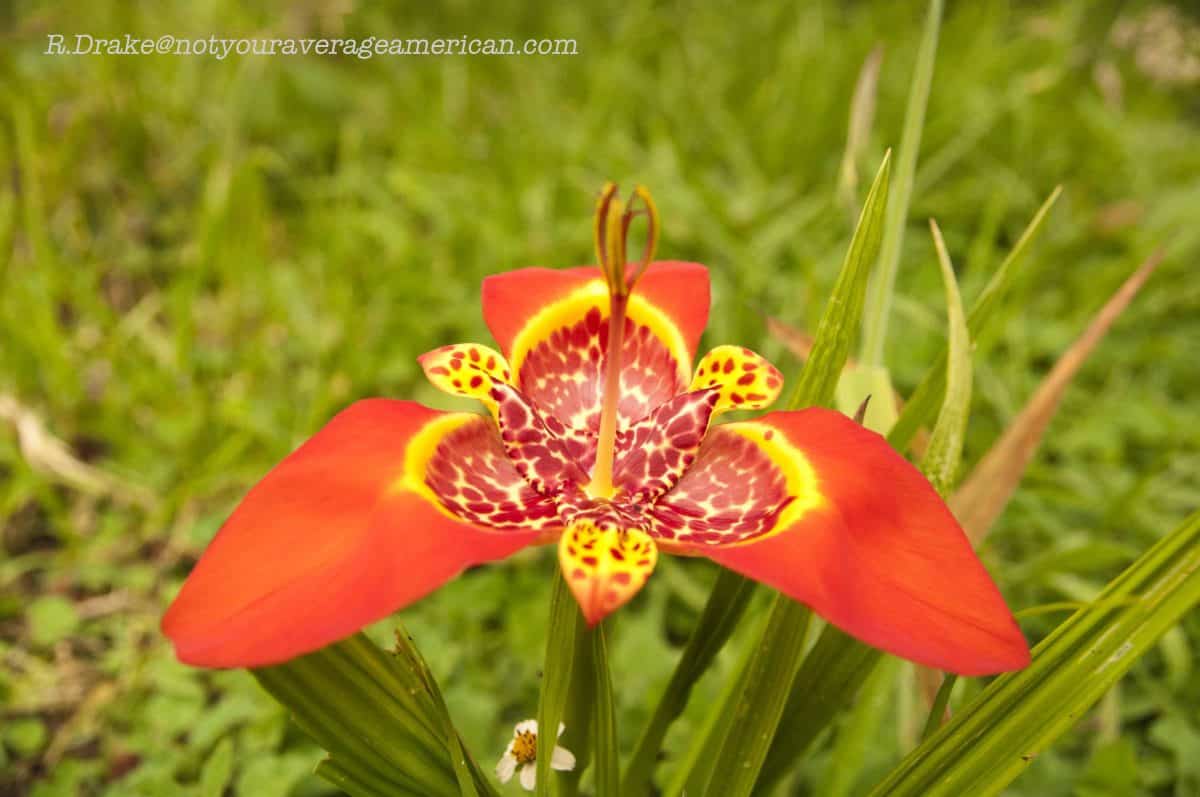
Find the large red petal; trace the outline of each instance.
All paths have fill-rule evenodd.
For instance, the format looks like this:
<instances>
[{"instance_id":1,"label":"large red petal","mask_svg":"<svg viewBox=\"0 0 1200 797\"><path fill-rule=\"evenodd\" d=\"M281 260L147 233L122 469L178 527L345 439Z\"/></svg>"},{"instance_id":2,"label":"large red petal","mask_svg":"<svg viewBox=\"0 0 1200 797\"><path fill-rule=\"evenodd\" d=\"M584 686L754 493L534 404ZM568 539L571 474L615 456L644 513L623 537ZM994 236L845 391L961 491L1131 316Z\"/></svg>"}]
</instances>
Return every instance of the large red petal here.
<instances>
[{"instance_id":1,"label":"large red petal","mask_svg":"<svg viewBox=\"0 0 1200 797\"><path fill-rule=\"evenodd\" d=\"M331 643L425 595L470 565L503 557L539 539L539 530L490 530L455 519L435 503L434 492L418 478L416 485L407 469L424 467L448 433L485 420L469 415L440 413L411 402L375 399L354 403L282 462L249 492L206 550L163 620L163 632L171 638L181 661L199 666L246 667L277 663Z\"/></svg>"},{"instance_id":2,"label":"large red petal","mask_svg":"<svg viewBox=\"0 0 1200 797\"><path fill-rule=\"evenodd\" d=\"M803 411L772 413L755 422L721 427L753 442L774 461L794 500L779 514L777 528L733 544L692 545L716 561L811 606L820 615L865 642L921 664L966 675L982 675L1021 668L1029 663L1028 646L997 588L977 558L959 524L925 478L879 436L838 413L816 408Z\"/></svg>"},{"instance_id":3,"label":"large red petal","mask_svg":"<svg viewBox=\"0 0 1200 797\"><path fill-rule=\"evenodd\" d=\"M482 281L483 314L486 322L505 355L512 358L514 340L531 319L547 306L563 299L587 283L603 279L597 267L581 267L566 269L531 267L489 276ZM707 269L699 264L677 261L659 261L651 264L637 285L634 292L665 313L679 330L689 352L694 356L701 335L707 324L710 302L710 288Z\"/></svg>"}]
</instances>

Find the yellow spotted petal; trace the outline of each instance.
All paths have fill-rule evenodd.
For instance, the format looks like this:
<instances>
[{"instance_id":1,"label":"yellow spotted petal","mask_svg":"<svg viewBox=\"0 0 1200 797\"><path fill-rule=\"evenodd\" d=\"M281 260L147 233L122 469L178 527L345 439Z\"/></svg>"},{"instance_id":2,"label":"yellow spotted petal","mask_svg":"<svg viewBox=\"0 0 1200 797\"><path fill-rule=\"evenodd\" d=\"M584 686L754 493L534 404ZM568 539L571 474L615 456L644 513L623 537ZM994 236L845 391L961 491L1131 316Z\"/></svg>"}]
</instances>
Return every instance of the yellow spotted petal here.
<instances>
[{"instance_id":1,"label":"yellow spotted petal","mask_svg":"<svg viewBox=\"0 0 1200 797\"><path fill-rule=\"evenodd\" d=\"M768 361L760 355L746 348L729 345L724 345L715 348L703 357L698 365L689 390L694 391L710 388L720 388L720 395L713 414L734 410L757 410L765 408L774 402L782 390L783 378L779 371Z\"/></svg>"},{"instance_id":2,"label":"yellow spotted petal","mask_svg":"<svg viewBox=\"0 0 1200 797\"><path fill-rule=\"evenodd\" d=\"M450 394L478 399L493 407L495 403L490 394L494 382L505 384L511 383L511 371L507 360L498 352L488 347L476 344L455 344L441 347L420 356L418 360L430 382L439 389Z\"/></svg>"},{"instance_id":3,"label":"yellow spotted petal","mask_svg":"<svg viewBox=\"0 0 1200 797\"><path fill-rule=\"evenodd\" d=\"M594 625L610 613L630 600L642 588L657 562L657 548L652 538L641 529L624 529L606 525L602 527L589 519L581 519L572 523L560 539L559 558L562 571L589 625Z\"/></svg>"}]
</instances>

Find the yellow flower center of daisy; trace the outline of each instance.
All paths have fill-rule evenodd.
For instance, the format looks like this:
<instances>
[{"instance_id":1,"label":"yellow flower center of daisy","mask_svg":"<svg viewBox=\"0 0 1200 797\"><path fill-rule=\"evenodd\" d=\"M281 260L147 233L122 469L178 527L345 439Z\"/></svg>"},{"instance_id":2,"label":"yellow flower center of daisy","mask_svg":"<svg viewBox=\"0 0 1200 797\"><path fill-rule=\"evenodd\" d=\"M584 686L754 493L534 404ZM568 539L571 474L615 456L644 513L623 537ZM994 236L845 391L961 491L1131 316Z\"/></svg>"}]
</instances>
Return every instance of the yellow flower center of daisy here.
<instances>
[{"instance_id":1,"label":"yellow flower center of daisy","mask_svg":"<svg viewBox=\"0 0 1200 797\"><path fill-rule=\"evenodd\" d=\"M511 750L513 756L519 764L525 764L532 763L536 760L537 740L537 735L532 731L527 730L516 733L512 743Z\"/></svg>"}]
</instances>

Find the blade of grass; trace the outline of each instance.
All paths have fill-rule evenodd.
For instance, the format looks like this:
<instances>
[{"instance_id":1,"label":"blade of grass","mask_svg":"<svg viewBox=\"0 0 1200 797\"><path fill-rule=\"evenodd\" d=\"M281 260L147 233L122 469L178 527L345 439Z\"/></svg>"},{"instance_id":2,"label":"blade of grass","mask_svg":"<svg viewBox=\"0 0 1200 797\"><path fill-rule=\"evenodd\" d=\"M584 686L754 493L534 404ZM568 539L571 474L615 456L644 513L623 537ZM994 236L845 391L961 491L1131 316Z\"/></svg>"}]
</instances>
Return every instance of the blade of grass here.
<instances>
[{"instance_id":1,"label":"blade of grass","mask_svg":"<svg viewBox=\"0 0 1200 797\"><path fill-rule=\"evenodd\" d=\"M935 696L921 737L923 741L929 738L937 729L948 715L948 707L950 696L957 679L956 674L949 674L943 678Z\"/></svg>"},{"instance_id":2,"label":"blade of grass","mask_svg":"<svg viewBox=\"0 0 1200 797\"><path fill-rule=\"evenodd\" d=\"M695 734L684 758L664 793L670 797L682 797L705 794L723 740L731 723L741 681L750 663L748 658L743 658L733 676L727 682L710 710L704 718L698 733ZM761 621L752 633L752 638L761 632Z\"/></svg>"},{"instance_id":3,"label":"blade of grass","mask_svg":"<svg viewBox=\"0 0 1200 797\"><path fill-rule=\"evenodd\" d=\"M885 155L866 200L840 273L816 331L813 348L801 372L789 404L791 408L818 405L829 405L834 396L837 382L848 359L851 346L862 317L869 273L880 248L884 214L888 205L891 163L890 149Z\"/></svg>"},{"instance_id":4,"label":"blade of grass","mask_svg":"<svg viewBox=\"0 0 1200 797\"><path fill-rule=\"evenodd\" d=\"M952 488L961 457L971 397L972 376L971 363L971 347L968 328L952 265L939 228L934 220L930 219L930 227L937 253L946 296L948 317L948 378L941 414L931 435L922 464L922 470L940 495L947 496Z\"/></svg>"},{"instance_id":5,"label":"blade of grass","mask_svg":"<svg viewBox=\"0 0 1200 797\"><path fill-rule=\"evenodd\" d=\"M706 793L725 797L751 794L785 708L786 699L801 665L811 613L806 606L776 594L769 615L769 619L757 645L747 650L751 660L739 682L733 715L738 719L727 726ZM813 350L805 365L792 396L791 406L828 405L834 398L837 382L846 362L862 316L867 279L878 254L888 198L890 163L890 151L881 165L865 203L832 294L817 329Z\"/></svg>"},{"instance_id":6,"label":"blade of grass","mask_svg":"<svg viewBox=\"0 0 1200 797\"><path fill-rule=\"evenodd\" d=\"M829 767L817 793L824 797L845 797L854 793L854 788L861 775L866 755L887 712L886 706L896 675L898 660L885 658L880 665L874 669L864 684L856 702L845 721L838 727Z\"/></svg>"},{"instance_id":7,"label":"blade of grass","mask_svg":"<svg viewBox=\"0 0 1200 797\"><path fill-rule=\"evenodd\" d=\"M572 771L556 773L560 797L574 797L578 794L581 780L591 763L595 736L593 732L596 709L596 680L592 658L594 654L592 634L582 633L577 636L571 676L571 682L564 711L565 730L560 742L575 754L577 764Z\"/></svg>"},{"instance_id":8,"label":"blade of grass","mask_svg":"<svg viewBox=\"0 0 1200 797\"><path fill-rule=\"evenodd\" d=\"M329 757L318 763L315 771L317 775L353 797L423 797L421 792L400 787L396 784L380 778L369 772L345 765L340 761Z\"/></svg>"},{"instance_id":9,"label":"blade of grass","mask_svg":"<svg viewBox=\"0 0 1200 797\"><path fill-rule=\"evenodd\" d=\"M881 652L858 641L829 624L821 634L803 662L787 700L783 714L789 720L780 724L759 777L758 788L761 793L769 793L775 785L795 764L822 732L828 728L835 717L851 700L878 665L883 656Z\"/></svg>"},{"instance_id":10,"label":"blade of grass","mask_svg":"<svg viewBox=\"0 0 1200 797\"><path fill-rule=\"evenodd\" d=\"M1164 250L1158 249L1147 258L1102 307L1079 338L1066 350L1040 384L1025 406L1009 425L1001 437L978 463L951 499L950 506L975 546L980 544L1012 496L1041 441L1067 388L1080 368L1164 257Z\"/></svg>"},{"instance_id":11,"label":"blade of grass","mask_svg":"<svg viewBox=\"0 0 1200 797\"><path fill-rule=\"evenodd\" d=\"M979 341L988 329L1001 299L1015 279L1016 266L1037 234L1050 210L1062 192L1060 186L1055 188L1039 208L1003 262L974 303L968 315L968 328L971 339ZM889 442L898 450L905 450L919 429L931 420L945 391L946 369L946 354L943 353L926 374L917 388L910 396L896 423L888 435Z\"/></svg>"},{"instance_id":12,"label":"blade of grass","mask_svg":"<svg viewBox=\"0 0 1200 797\"><path fill-rule=\"evenodd\" d=\"M861 359L865 366L884 366L883 350L886 339L895 281L901 252L927 105L931 87L943 8L942 0L930 0L909 93L898 153L895 183L884 229L879 268L872 281L864 321Z\"/></svg>"},{"instance_id":13,"label":"blade of grass","mask_svg":"<svg viewBox=\"0 0 1200 797\"><path fill-rule=\"evenodd\" d=\"M883 657L881 652L856 641L829 625L807 657L796 678L783 713L788 719L772 743L758 783L759 791L768 792L861 687ZM944 493L961 459L963 436L970 398L971 372L969 334L953 270L935 224L931 223L946 293L950 351L947 386L941 408L921 468L934 486Z\"/></svg>"},{"instance_id":14,"label":"blade of grass","mask_svg":"<svg viewBox=\"0 0 1200 797\"><path fill-rule=\"evenodd\" d=\"M812 615L808 608L779 595L773 602L766 628L757 645L750 649L749 666L735 689L736 700L728 717L727 732L712 767L712 775L704 793L716 797L738 797L752 793L792 683L803 659L803 652Z\"/></svg>"},{"instance_id":15,"label":"blade of grass","mask_svg":"<svg viewBox=\"0 0 1200 797\"><path fill-rule=\"evenodd\" d=\"M683 711L696 681L708 668L735 628L754 592L755 583L728 570L722 570L696 623L697 632L691 635L651 718L642 732L622 781L621 790L622 797L636 797L649 792L654 767L668 729Z\"/></svg>"},{"instance_id":16,"label":"blade of grass","mask_svg":"<svg viewBox=\"0 0 1200 797\"><path fill-rule=\"evenodd\" d=\"M851 220L858 212L856 197L858 186L858 163L862 156L872 127L878 92L878 79L883 57L883 45L875 45L864 60L857 79L851 101L847 130L847 141L840 167L837 193L839 200L851 215Z\"/></svg>"},{"instance_id":17,"label":"blade of grass","mask_svg":"<svg viewBox=\"0 0 1200 797\"><path fill-rule=\"evenodd\" d=\"M490 780L482 771L463 743L458 731L450 720L449 712L440 689L428 665L413 642L412 638L401 626L395 632L394 652L399 659L407 664L424 684L427 694L431 697L435 721L440 720L442 732L462 797L477 797L481 788L488 795L495 793Z\"/></svg>"},{"instance_id":18,"label":"blade of grass","mask_svg":"<svg viewBox=\"0 0 1200 797\"><path fill-rule=\"evenodd\" d=\"M829 303L819 323L813 349L804 366L788 406L793 409L814 404L828 404L833 397L839 376L849 356L854 334L860 322L868 275L879 249L883 215L886 207L891 158L890 149L885 155L870 190ZM623 784L623 795L645 794L649 786L653 761L669 726L683 708L692 686L727 640L744 610L753 588L743 577L724 570L720 575L695 631L671 680L668 690L639 742ZM687 652L697 652L702 657L688 661ZM806 615L795 621L807 623Z\"/></svg>"},{"instance_id":19,"label":"blade of grass","mask_svg":"<svg viewBox=\"0 0 1200 797\"><path fill-rule=\"evenodd\" d=\"M872 791L873 795L937 797L941 795L990 795L999 793L1061 734L1070 728L1123 675L1142 654L1200 602L1200 512L1196 512L1144 554L1106 587L1095 604L1076 612L1035 649L1032 666L996 679L952 720L910 754ZM1123 606L1118 600L1133 596L1139 600Z\"/></svg>"},{"instance_id":20,"label":"blade of grass","mask_svg":"<svg viewBox=\"0 0 1200 797\"><path fill-rule=\"evenodd\" d=\"M577 640L586 630L586 624L564 578L557 577L552 591L549 621L547 627L547 644L543 668L543 679L538 710L538 730L536 763L537 771L536 795L546 797L553 793L555 780L550 764L552 753L557 740L557 729L564 716L569 694Z\"/></svg>"}]
</instances>

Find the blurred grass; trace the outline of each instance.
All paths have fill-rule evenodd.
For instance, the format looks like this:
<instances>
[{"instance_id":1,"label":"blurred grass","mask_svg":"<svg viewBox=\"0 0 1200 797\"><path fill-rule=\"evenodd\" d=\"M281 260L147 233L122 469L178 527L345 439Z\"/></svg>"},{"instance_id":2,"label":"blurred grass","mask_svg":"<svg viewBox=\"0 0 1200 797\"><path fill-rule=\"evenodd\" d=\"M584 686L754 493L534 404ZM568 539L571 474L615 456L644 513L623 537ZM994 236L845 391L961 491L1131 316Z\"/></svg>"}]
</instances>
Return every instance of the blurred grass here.
<instances>
[{"instance_id":1,"label":"blurred grass","mask_svg":"<svg viewBox=\"0 0 1200 797\"><path fill-rule=\"evenodd\" d=\"M884 45L875 122L858 167L865 174L897 140L925 4L874 2L724 9L698 2L499 6L460 2L404 10L313 0L281 13L224 1L137 6L110 1L71 7L19 2L0 5L0 393L13 395L89 463L154 492L151 506L82 494L34 470L11 428L0 426L0 795L173 794L317 795L330 788L308 775L318 755L245 673L194 672L174 663L156 621L190 566L243 490L340 407L363 395L394 395L446 405L419 377L414 356L441 343L488 339L477 308L481 276L521 265L572 265L591 260L588 220L595 190L608 178L651 186L664 218L663 254L712 266L715 304L706 342L753 344L794 375L797 367L765 333L763 314L812 327L843 255L851 223L835 196L853 82L873 45ZM899 391L909 391L943 342L941 283L923 220L937 217L969 303L1053 185L1066 189L1039 242L994 339L980 341L967 460L983 453L1087 319L1155 243L1166 243L1168 259L1077 378L1028 477L982 553L1015 608L1086 598L1200 502L1200 277L1200 87L1140 25L1174 7L1174 27L1199 24L1183 4L1064 1L1046 5L989 0L947 8L916 179L887 356ZM485 765L503 749L511 723L534 714L552 555L539 550L469 574L403 614L472 749ZM1200 792L1200 681L1193 668L1200 618L1189 617L1088 720L1014 785L1013 795L1072 795ZM563 58L295 58L45 57L46 33L149 36L575 36L581 55ZM624 745L632 746L714 575L707 563L667 559L654 583L620 616L610 649ZM856 791L869 786L902 753L894 716L881 724ZM825 775L829 743L801 766L791 791L809 794ZM709 703L736 657L724 656L721 670L700 683L693 705ZM676 753L701 719L687 712L667 740ZM1037 639L1062 618L1040 614L1022 624ZM1130 776L1113 761L1138 762Z\"/></svg>"}]
</instances>

